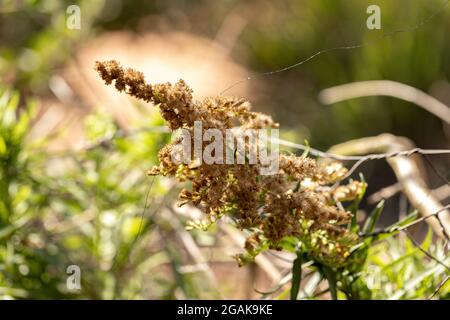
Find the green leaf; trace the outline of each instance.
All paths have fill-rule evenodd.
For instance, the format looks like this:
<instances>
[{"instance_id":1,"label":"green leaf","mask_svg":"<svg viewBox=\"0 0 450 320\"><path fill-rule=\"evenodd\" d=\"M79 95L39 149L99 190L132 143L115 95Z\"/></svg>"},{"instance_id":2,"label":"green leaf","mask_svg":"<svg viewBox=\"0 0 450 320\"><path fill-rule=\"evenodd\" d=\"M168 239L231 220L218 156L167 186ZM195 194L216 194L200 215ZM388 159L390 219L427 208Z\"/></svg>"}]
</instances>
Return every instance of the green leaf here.
<instances>
[{"instance_id":1,"label":"green leaf","mask_svg":"<svg viewBox=\"0 0 450 320\"><path fill-rule=\"evenodd\" d=\"M425 251L427 251L429 250L432 243L433 237L433 232L431 228L431 227L428 226L427 234L421 246Z\"/></svg>"},{"instance_id":2,"label":"green leaf","mask_svg":"<svg viewBox=\"0 0 450 320\"><path fill-rule=\"evenodd\" d=\"M389 297L390 300L397 300L401 298L409 292L413 291L418 286L428 278L432 276L436 276L438 274L445 272L443 267L440 265L436 265L436 266L421 273L413 278L409 280L402 286L400 290L399 290ZM441 269L442 271L439 270Z\"/></svg>"},{"instance_id":3,"label":"green leaf","mask_svg":"<svg viewBox=\"0 0 450 320\"><path fill-rule=\"evenodd\" d=\"M326 266L324 266L323 265L322 270L324 276L328 281L329 285L329 289L333 300L338 300L337 293L337 281L335 272L330 268Z\"/></svg>"},{"instance_id":4,"label":"green leaf","mask_svg":"<svg viewBox=\"0 0 450 320\"><path fill-rule=\"evenodd\" d=\"M383 200L381 201L380 201L367 219L363 228L363 232L366 233L370 233L374 231L377 222L384 208L384 200Z\"/></svg>"},{"instance_id":5,"label":"green leaf","mask_svg":"<svg viewBox=\"0 0 450 320\"><path fill-rule=\"evenodd\" d=\"M418 211L416 210L412 212L403 219L393 224L388 228L391 229L395 227L398 227L406 225L412 222L416 219L418 215Z\"/></svg>"},{"instance_id":6,"label":"green leaf","mask_svg":"<svg viewBox=\"0 0 450 320\"><path fill-rule=\"evenodd\" d=\"M403 255L389 263L382 267L381 272L384 273L389 271L399 264L412 257L415 255L418 249L416 250Z\"/></svg>"},{"instance_id":7,"label":"green leaf","mask_svg":"<svg viewBox=\"0 0 450 320\"><path fill-rule=\"evenodd\" d=\"M34 117L36 114L37 107L35 102L31 102L27 103L27 110L23 111L18 120L12 131L12 136L15 141L20 142L22 141L24 136L28 133L29 129L30 122Z\"/></svg>"},{"instance_id":8,"label":"green leaf","mask_svg":"<svg viewBox=\"0 0 450 320\"><path fill-rule=\"evenodd\" d=\"M16 221L2 228L0 228L0 241L9 236L14 232L19 229L25 226L32 218L31 214L27 214Z\"/></svg>"},{"instance_id":9,"label":"green leaf","mask_svg":"<svg viewBox=\"0 0 450 320\"><path fill-rule=\"evenodd\" d=\"M5 141L2 136L1 134L0 136L0 156L6 154L7 150L7 147Z\"/></svg>"},{"instance_id":10,"label":"green leaf","mask_svg":"<svg viewBox=\"0 0 450 320\"><path fill-rule=\"evenodd\" d=\"M297 253L297 258L295 259L293 263L292 274L292 279L291 294L290 296L291 300L296 300L300 289L302 276L302 257L300 252Z\"/></svg>"},{"instance_id":11,"label":"green leaf","mask_svg":"<svg viewBox=\"0 0 450 320\"><path fill-rule=\"evenodd\" d=\"M16 112L19 102L19 96L17 93L13 93L10 97L7 93L6 96L8 100L7 99L6 105L2 108L1 121L1 125L5 128L10 129L16 122L17 121L16 116ZM5 96L1 97L4 98Z\"/></svg>"},{"instance_id":12,"label":"green leaf","mask_svg":"<svg viewBox=\"0 0 450 320\"><path fill-rule=\"evenodd\" d=\"M392 230L391 232L383 234L378 235L375 240L383 240L391 237L399 232L399 231L394 229L404 226L416 220L418 213L417 211L413 211L413 212L400 221L393 224L387 228L385 229L389 231Z\"/></svg>"}]
</instances>

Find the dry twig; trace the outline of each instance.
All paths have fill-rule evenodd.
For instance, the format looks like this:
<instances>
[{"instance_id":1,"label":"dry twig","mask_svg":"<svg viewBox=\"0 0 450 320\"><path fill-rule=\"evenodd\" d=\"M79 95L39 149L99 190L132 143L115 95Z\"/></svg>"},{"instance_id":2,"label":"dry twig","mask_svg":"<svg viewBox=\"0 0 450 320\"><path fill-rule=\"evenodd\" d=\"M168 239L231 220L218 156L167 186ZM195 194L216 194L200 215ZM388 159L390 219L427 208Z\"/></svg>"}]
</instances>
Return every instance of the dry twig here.
<instances>
[{"instance_id":1,"label":"dry twig","mask_svg":"<svg viewBox=\"0 0 450 320\"><path fill-rule=\"evenodd\" d=\"M321 92L319 96L321 102L328 105L351 99L372 96L389 96L404 100L415 104L435 115L444 121L450 124L450 108L433 97L411 86L403 84L398 82L386 80L377 80L373 81L364 81L345 84L326 89Z\"/></svg>"}]
</instances>

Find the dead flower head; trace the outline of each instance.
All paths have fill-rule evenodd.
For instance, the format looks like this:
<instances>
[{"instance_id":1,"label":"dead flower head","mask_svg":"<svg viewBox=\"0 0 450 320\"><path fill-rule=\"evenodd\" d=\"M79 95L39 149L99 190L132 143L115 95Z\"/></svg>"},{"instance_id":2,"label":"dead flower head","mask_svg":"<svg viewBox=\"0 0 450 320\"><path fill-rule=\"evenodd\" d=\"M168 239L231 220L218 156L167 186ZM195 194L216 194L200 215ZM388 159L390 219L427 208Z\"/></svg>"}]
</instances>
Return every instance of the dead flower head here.
<instances>
[{"instance_id":1,"label":"dead flower head","mask_svg":"<svg viewBox=\"0 0 450 320\"><path fill-rule=\"evenodd\" d=\"M172 176L181 181L191 181L191 188L182 190L179 196L183 203L190 203L201 208L212 222L225 215L234 220L239 228L251 232L245 245L246 253L237 256L239 262L243 264L252 259L260 252L266 249L281 249L284 242L293 240L297 242L306 253L319 262L334 266L345 264L351 248L357 242L357 236L346 228L352 217L351 213L337 205L338 201L348 201L357 198L364 187L364 183L355 181L335 189L328 187L345 175L346 169L339 163L320 164L314 159L302 156L280 154L279 159L279 173L270 176L260 175L259 164L208 164L202 163L194 167L174 163L170 155L178 140L161 149L159 153L159 165L149 170L148 175L159 175ZM202 121L203 129L214 128L221 130L237 127L243 130L247 129L274 128L278 126L269 116L251 111L250 104L245 100L221 96L203 99L200 103L193 100L192 91L182 79L175 84L168 83L151 85L146 83L142 73L131 69L123 69L117 61L96 62L96 69L107 85L114 83L117 90L158 106L171 131L182 128L193 131L194 121Z\"/></svg>"}]
</instances>

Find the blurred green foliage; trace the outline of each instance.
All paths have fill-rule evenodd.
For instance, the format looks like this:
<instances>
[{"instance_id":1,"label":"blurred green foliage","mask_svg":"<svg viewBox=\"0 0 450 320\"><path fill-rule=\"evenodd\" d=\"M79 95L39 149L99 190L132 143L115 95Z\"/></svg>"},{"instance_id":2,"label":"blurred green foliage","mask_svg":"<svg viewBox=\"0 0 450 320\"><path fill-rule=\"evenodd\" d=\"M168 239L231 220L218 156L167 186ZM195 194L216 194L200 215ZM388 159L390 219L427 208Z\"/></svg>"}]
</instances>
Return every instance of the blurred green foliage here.
<instances>
[{"instance_id":1,"label":"blurred green foliage","mask_svg":"<svg viewBox=\"0 0 450 320\"><path fill-rule=\"evenodd\" d=\"M214 38L228 14L234 12L246 17L248 23L232 49L233 58L257 72L279 69L296 63L320 50L338 46L372 42L382 33L414 26L434 12L444 1L415 1L412 6L410 0L280 1L256 0L243 3L237 0L217 1L198 0L136 1L2 0L0 9L0 111L0 298L82 298L103 299L176 298L180 296L190 298L216 298L220 296L199 272L183 273L180 268L186 260L174 235L183 222L176 226L168 219L152 216L176 195L168 181L157 179L153 182L143 173L156 161L157 150L166 143L169 136L151 129L162 125L161 118L151 115L130 134L124 134L107 114L94 114L86 120L86 133L92 143L82 151L51 155L46 148L47 141L28 141L27 134L31 129L36 108L32 97L49 95L48 80L72 55L77 46L106 30L123 29L141 32L160 32L162 27L154 23L151 30L140 30L139 19L157 15L163 16L173 28ZM403 82L428 92L444 83L444 89L434 91L446 102L450 71L449 8L416 31L397 35L356 50L340 51L323 55L298 68L264 78L264 92L258 96L254 106L273 115L287 130L292 139L302 141L306 137L314 147L325 148L348 139L388 132L408 136L423 148L448 147L447 131L439 120L416 107L397 100L382 98L358 99L327 108L319 104L316 96L320 90L334 85L361 80L386 79ZM427 257L403 234L372 243L357 252L354 270L333 270L338 297L384 299L412 299L429 297L449 271ZM382 10L382 31L370 31L365 28L366 9L369 4L379 4ZM65 28L66 7L71 4L79 4L83 14L81 30L74 32ZM67 266L75 264L81 267L82 291L72 292L66 288ZM441 243L431 241L430 233L422 244L423 248L448 262ZM368 173L369 188L379 188L379 178L386 184L386 175ZM450 286L448 282L437 295L444 300L449 298ZM438 168L447 169L448 157L436 162ZM141 220L148 192L151 204ZM323 277L330 276L330 270L320 270Z\"/></svg>"},{"instance_id":2,"label":"blurred green foliage","mask_svg":"<svg viewBox=\"0 0 450 320\"><path fill-rule=\"evenodd\" d=\"M20 88L23 94L48 93L48 81L55 69L61 66L67 59L71 57L76 44L86 39L90 34L93 17L97 15L103 6L103 1L78 1L30 0L24 1L6 0L0 4L0 72L6 81L14 84L15 88ZM79 5L82 11L82 28L76 31L66 28L66 8L73 4Z\"/></svg>"},{"instance_id":3,"label":"blurred green foliage","mask_svg":"<svg viewBox=\"0 0 450 320\"><path fill-rule=\"evenodd\" d=\"M34 108L30 105L25 105L19 110L19 95L8 90L2 90L0 98L0 297L47 299L54 298L89 298L93 299L138 298L173 298L174 291L181 285L187 298L202 297L197 292L203 285L192 283L192 276L176 272L182 258L174 248L177 244L169 236L162 245L159 238L163 234L174 232L170 224L159 219L159 233L154 232L155 222L149 212L143 212L146 195L153 203L158 194L163 204L166 197L173 197L166 182L157 180L151 183L145 172L155 160L156 153L171 136L151 129L162 125L162 119L156 116L150 117L146 126L129 135L118 134L117 125L105 114L94 114L86 120L87 135L92 143L82 151L59 154L47 153L45 141L27 142L25 136L29 129ZM69 265L78 265L82 271L81 292L71 292L66 285L67 274L66 270ZM178 279L171 281L170 270L160 273L154 271L159 265L171 263ZM150 213L159 207L153 204L149 208Z\"/></svg>"}]
</instances>

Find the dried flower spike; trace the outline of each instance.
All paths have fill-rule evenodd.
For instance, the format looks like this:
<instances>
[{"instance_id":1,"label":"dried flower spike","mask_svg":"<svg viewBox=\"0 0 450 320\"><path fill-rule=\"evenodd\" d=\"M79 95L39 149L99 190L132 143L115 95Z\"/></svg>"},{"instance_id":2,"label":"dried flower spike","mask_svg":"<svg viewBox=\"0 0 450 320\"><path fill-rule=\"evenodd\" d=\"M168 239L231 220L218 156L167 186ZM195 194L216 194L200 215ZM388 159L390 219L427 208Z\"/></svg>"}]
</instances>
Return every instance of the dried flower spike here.
<instances>
[{"instance_id":1,"label":"dried flower spike","mask_svg":"<svg viewBox=\"0 0 450 320\"><path fill-rule=\"evenodd\" d=\"M313 258L322 263L334 266L345 264L351 248L357 241L357 236L345 227L353 215L336 205L336 201L344 200L348 201L359 197L363 184L356 181L330 192L326 186L339 180L345 175L346 169L339 163L318 164L314 159L295 155L279 155L279 171L272 175L267 176L259 174L260 164L208 164L200 162L197 166L174 163L171 156L179 140L162 148L159 153L160 164L149 170L148 174L172 176L181 181L190 180L192 186L190 190L181 190L180 197L183 203L190 203L199 207L213 220L225 215L231 217L239 228L251 232L245 245L246 253L237 256L238 261L242 264L252 259L265 248L281 249L283 241L294 238L302 244L302 249ZM96 69L107 85L113 83L117 89L139 99L158 105L162 115L172 130L183 128L192 133L195 121L202 121L203 130L214 128L222 131L234 127L239 131L272 127L278 126L269 116L251 111L251 106L246 100L224 97L207 98L200 102L193 102L192 91L182 79L173 85L169 83L151 85L146 83L142 73L131 69L123 69L116 61L96 62Z\"/></svg>"}]
</instances>

